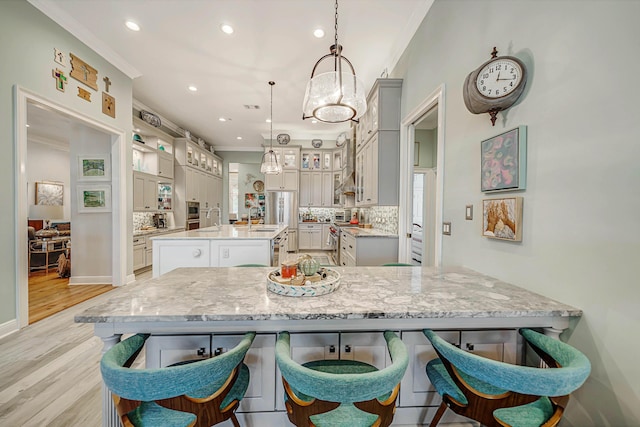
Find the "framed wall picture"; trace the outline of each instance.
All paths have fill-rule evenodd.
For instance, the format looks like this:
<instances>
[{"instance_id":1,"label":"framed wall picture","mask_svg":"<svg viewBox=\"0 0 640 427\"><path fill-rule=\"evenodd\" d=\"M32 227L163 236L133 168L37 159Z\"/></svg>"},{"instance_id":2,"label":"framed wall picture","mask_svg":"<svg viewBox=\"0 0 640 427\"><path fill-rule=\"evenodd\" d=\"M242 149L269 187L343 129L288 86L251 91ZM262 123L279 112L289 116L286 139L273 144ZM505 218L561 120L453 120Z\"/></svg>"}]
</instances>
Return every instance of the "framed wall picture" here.
<instances>
[{"instance_id":1,"label":"framed wall picture","mask_svg":"<svg viewBox=\"0 0 640 427\"><path fill-rule=\"evenodd\" d=\"M110 185L78 185L77 189L78 195L78 213L92 213L111 212L111 189Z\"/></svg>"},{"instance_id":2,"label":"framed wall picture","mask_svg":"<svg viewBox=\"0 0 640 427\"><path fill-rule=\"evenodd\" d=\"M111 179L110 156L107 154L99 154L95 155L78 155L78 181L108 181Z\"/></svg>"},{"instance_id":3,"label":"framed wall picture","mask_svg":"<svg viewBox=\"0 0 640 427\"><path fill-rule=\"evenodd\" d=\"M491 238L518 242L522 240L522 215L523 197L504 197L506 198L488 199L483 200L483 222L482 235L486 237Z\"/></svg>"},{"instance_id":4,"label":"framed wall picture","mask_svg":"<svg viewBox=\"0 0 640 427\"><path fill-rule=\"evenodd\" d=\"M35 185L36 190L35 193L35 205L63 206L64 184L60 183L42 182L36 182Z\"/></svg>"},{"instance_id":5,"label":"framed wall picture","mask_svg":"<svg viewBox=\"0 0 640 427\"><path fill-rule=\"evenodd\" d=\"M481 192L520 190L524 190L526 186L526 147L527 129L525 125L513 129L483 141L481 145Z\"/></svg>"}]
</instances>

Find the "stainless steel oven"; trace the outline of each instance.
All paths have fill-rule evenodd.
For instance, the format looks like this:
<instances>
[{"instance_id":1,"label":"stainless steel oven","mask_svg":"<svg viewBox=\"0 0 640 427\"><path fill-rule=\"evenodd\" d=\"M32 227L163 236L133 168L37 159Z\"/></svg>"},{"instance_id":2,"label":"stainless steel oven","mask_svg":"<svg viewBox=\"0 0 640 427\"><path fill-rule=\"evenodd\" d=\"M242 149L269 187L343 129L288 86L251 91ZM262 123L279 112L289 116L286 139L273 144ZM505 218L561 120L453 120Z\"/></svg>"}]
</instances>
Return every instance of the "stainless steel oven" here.
<instances>
[{"instance_id":1,"label":"stainless steel oven","mask_svg":"<svg viewBox=\"0 0 640 427\"><path fill-rule=\"evenodd\" d=\"M199 202L187 202L187 206L186 219L187 217L186 226L186 230L192 230L200 228L200 213Z\"/></svg>"}]
</instances>

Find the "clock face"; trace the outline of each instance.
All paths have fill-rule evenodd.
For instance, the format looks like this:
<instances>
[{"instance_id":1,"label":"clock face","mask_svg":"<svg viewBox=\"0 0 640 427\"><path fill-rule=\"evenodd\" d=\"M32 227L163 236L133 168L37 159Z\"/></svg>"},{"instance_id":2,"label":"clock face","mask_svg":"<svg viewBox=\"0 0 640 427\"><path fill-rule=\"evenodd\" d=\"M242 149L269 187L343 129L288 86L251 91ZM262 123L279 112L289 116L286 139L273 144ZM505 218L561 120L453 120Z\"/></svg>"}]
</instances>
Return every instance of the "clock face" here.
<instances>
[{"instance_id":1,"label":"clock face","mask_svg":"<svg viewBox=\"0 0 640 427\"><path fill-rule=\"evenodd\" d=\"M498 59L492 61L481 69L476 78L476 87L480 94L488 98L501 98L511 93L518 88L523 78L523 71L520 65L515 61L508 59Z\"/></svg>"}]
</instances>

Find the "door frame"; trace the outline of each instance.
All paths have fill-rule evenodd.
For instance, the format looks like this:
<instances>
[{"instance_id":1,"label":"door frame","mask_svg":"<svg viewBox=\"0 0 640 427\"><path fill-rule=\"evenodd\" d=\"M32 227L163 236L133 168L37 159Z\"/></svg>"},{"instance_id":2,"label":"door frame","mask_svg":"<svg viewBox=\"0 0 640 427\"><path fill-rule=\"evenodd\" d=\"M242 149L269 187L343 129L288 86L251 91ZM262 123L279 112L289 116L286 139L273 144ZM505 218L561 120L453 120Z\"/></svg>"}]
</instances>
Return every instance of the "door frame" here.
<instances>
[{"instance_id":1,"label":"door frame","mask_svg":"<svg viewBox=\"0 0 640 427\"><path fill-rule=\"evenodd\" d=\"M28 261L27 226L28 211L26 166L27 162L27 103L30 101L44 105L77 121L82 121L85 125L99 130L111 135L112 181L112 213L111 217L112 241L112 256L111 279L114 286L120 286L127 283L127 210L126 187L127 183L126 160L126 135L125 131L107 125L76 111L69 109L41 96L36 93L18 85L14 85L14 117L15 177L15 211L16 225L15 229L16 283L16 317L20 328L27 326L29 319L28 290Z\"/></svg>"},{"instance_id":2,"label":"door frame","mask_svg":"<svg viewBox=\"0 0 640 427\"><path fill-rule=\"evenodd\" d=\"M444 165L444 148L445 134L444 130L445 96L445 85L441 84L402 120L400 132L400 164L401 164L398 226L399 242L399 261L409 263L411 259L412 204L413 194L414 150L415 132L415 125L427 112L436 107L438 108L438 117L436 175L435 213L434 218L435 244L433 265L437 267L442 265L442 234L440 225L443 217Z\"/></svg>"}]
</instances>

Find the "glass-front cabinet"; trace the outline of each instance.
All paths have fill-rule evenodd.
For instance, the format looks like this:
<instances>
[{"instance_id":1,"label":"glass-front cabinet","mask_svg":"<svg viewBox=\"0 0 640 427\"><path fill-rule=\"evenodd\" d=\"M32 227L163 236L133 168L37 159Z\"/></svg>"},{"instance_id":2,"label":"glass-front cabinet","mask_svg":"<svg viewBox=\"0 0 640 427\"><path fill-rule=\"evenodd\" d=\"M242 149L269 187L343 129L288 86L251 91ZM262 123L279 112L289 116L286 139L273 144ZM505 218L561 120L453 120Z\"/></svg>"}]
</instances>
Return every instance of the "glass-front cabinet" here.
<instances>
[{"instance_id":1,"label":"glass-front cabinet","mask_svg":"<svg viewBox=\"0 0 640 427\"><path fill-rule=\"evenodd\" d=\"M172 200L173 202L173 182L158 182L158 210L163 211L171 211L173 207Z\"/></svg>"}]
</instances>

